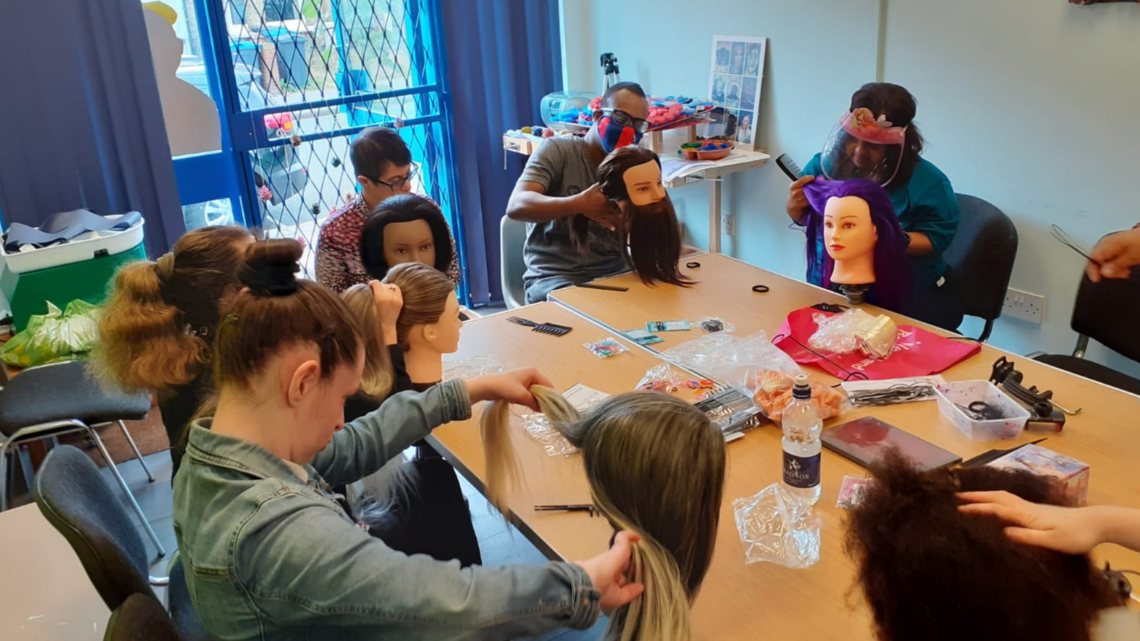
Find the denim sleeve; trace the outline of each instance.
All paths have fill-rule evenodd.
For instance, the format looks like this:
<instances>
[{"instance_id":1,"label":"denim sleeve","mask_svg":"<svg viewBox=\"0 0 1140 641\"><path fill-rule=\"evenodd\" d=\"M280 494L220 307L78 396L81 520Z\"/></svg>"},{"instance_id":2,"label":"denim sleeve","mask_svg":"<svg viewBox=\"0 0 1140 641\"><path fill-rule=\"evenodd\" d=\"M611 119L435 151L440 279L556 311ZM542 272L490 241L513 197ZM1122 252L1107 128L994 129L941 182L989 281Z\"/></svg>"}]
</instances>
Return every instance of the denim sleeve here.
<instances>
[{"instance_id":1,"label":"denim sleeve","mask_svg":"<svg viewBox=\"0 0 1140 641\"><path fill-rule=\"evenodd\" d=\"M257 609L274 627L322 628L326 626L370 630L379 638L420 639L480 639L537 636L560 627L587 629L598 618L600 596L581 567L566 563L488 568L476 566L461 569L458 561L441 562L424 555L408 556L393 550L348 522L331 507L300 503L305 497L282 493L263 502L238 533L236 578Z\"/></svg>"},{"instance_id":2,"label":"denim sleeve","mask_svg":"<svg viewBox=\"0 0 1140 641\"><path fill-rule=\"evenodd\" d=\"M331 443L315 457L312 465L324 479L334 486L354 482L374 472L395 455L426 435L437 426L453 421L471 418L471 405L465 381L455 380L441 383L422 393L405 392L394 395L385 400L378 409L347 424L344 429L336 433Z\"/></svg>"},{"instance_id":3,"label":"denim sleeve","mask_svg":"<svg viewBox=\"0 0 1140 641\"><path fill-rule=\"evenodd\" d=\"M949 180L941 180L929 188L910 208L907 224L903 224L907 231L924 233L931 241L934 255L942 255L952 242L956 234L961 218L959 203Z\"/></svg>"}]
</instances>

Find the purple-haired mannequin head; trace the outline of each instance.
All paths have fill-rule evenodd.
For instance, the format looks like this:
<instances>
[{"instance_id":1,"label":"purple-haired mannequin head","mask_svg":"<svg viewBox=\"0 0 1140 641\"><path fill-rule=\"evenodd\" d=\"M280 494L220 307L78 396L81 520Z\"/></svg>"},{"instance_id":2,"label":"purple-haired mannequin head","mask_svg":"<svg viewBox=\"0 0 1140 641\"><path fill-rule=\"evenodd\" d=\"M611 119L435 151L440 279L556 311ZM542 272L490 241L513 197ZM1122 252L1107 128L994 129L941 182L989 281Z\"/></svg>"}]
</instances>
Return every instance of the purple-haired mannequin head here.
<instances>
[{"instance_id":1,"label":"purple-haired mannequin head","mask_svg":"<svg viewBox=\"0 0 1140 641\"><path fill-rule=\"evenodd\" d=\"M870 302L885 308L897 311L910 293L913 283L913 272L906 254L906 238L896 216L891 198L885 189L876 183L863 179L840 181L818 179L804 187L804 192L811 206L806 224L808 273L822 273L822 286L830 288L835 262L823 246L825 217L824 213L831 198L857 197L867 203L877 239L874 248L874 288L869 296Z\"/></svg>"}]
</instances>

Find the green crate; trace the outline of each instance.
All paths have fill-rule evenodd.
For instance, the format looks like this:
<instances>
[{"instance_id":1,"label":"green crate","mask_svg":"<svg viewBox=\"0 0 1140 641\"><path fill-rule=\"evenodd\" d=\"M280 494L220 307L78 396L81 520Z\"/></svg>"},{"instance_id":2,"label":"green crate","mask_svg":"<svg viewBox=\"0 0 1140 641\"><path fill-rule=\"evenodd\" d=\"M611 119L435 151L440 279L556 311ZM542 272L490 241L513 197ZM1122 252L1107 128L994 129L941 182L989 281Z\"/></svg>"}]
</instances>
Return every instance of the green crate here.
<instances>
[{"instance_id":1,"label":"green crate","mask_svg":"<svg viewBox=\"0 0 1140 641\"><path fill-rule=\"evenodd\" d=\"M47 300L62 309L72 300L81 299L94 304L100 304L106 299L109 287L117 270L123 265L147 258L143 242L131 249L114 255L96 257L86 260L16 275L15 287L10 303L14 324L17 331L24 328L31 315L47 313Z\"/></svg>"}]
</instances>

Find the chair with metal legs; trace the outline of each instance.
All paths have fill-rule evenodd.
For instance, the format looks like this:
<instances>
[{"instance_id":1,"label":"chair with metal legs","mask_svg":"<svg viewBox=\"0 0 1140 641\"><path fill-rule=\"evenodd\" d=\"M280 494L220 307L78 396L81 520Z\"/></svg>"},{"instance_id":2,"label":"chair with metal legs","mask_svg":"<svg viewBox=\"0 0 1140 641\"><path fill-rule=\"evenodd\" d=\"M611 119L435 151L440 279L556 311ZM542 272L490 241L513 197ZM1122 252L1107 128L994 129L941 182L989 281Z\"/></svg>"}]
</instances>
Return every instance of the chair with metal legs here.
<instances>
[{"instance_id":1,"label":"chair with metal legs","mask_svg":"<svg viewBox=\"0 0 1140 641\"><path fill-rule=\"evenodd\" d=\"M72 361L27 369L13 378L0 392L0 507L0 511L6 509L9 489L9 454L18 452L25 475L31 485L30 462L20 444L49 439L75 432L84 433L92 439L157 549L159 556L165 556L165 550L149 523L94 427L117 422L151 482L155 481L123 421L143 419L151 409L150 397L146 393L132 394L106 389L91 377L86 362Z\"/></svg>"}]
</instances>

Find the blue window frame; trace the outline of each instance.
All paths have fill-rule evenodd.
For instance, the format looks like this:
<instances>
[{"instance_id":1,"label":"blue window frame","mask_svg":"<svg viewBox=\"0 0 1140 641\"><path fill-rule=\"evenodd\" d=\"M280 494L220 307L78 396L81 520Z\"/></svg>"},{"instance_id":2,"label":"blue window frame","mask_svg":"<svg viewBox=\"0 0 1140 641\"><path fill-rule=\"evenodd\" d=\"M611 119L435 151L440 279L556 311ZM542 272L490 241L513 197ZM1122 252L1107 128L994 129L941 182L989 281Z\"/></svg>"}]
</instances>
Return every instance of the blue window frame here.
<instances>
[{"instance_id":1,"label":"blue window frame","mask_svg":"<svg viewBox=\"0 0 1140 641\"><path fill-rule=\"evenodd\" d=\"M350 142L363 128L376 125L397 126L420 168L418 190L436 201L448 218L457 241L462 272L467 270L455 180L451 105L448 91L440 0L330 0L327 10L319 0L282 0L261 5L245 0L188 0L195 8L210 92L217 99L222 123L222 152L174 159L183 205L228 199L238 222L261 228L266 237L296 237L314 251L321 223L357 188L347 153ZM313 251L305 252L307 276L314 277ZM465 278L459 292L461 301L468 301Z\"/></svg>"}]
</instances>

